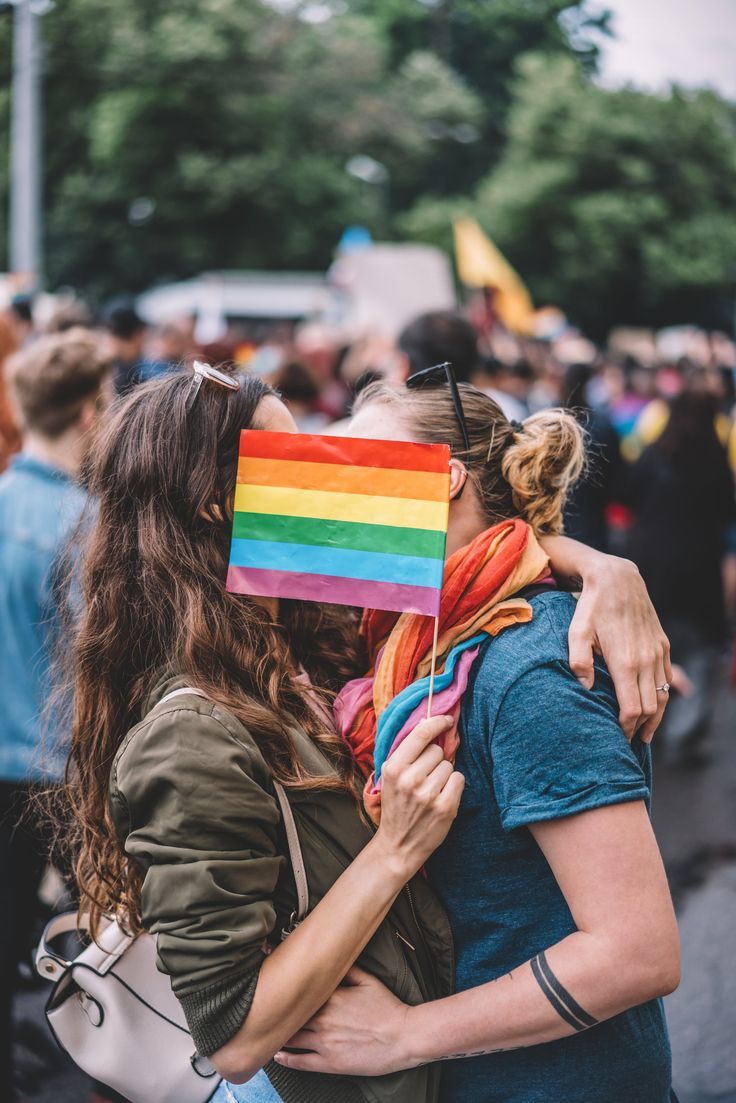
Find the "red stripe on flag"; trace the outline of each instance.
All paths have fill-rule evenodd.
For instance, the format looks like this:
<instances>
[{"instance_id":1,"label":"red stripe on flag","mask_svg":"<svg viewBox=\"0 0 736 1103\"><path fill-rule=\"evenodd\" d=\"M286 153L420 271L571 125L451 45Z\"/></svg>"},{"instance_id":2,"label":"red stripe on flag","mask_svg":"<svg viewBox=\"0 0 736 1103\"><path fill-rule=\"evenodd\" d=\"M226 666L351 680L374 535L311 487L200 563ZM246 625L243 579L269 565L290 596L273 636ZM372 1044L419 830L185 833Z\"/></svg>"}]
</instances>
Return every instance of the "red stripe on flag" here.
<instances>
[{"instance_id":1,"label":"red stripe on flag","mask_svg":"<svg viewBox=\"0 0 736 1103\"><path fill-rule=\"evenodd\" d=\"M254 458L290 460L444 473L449 470L450 450L448 445L317 435L251 430L241 430L239 455Z\"/></svg>"}]
</instances>

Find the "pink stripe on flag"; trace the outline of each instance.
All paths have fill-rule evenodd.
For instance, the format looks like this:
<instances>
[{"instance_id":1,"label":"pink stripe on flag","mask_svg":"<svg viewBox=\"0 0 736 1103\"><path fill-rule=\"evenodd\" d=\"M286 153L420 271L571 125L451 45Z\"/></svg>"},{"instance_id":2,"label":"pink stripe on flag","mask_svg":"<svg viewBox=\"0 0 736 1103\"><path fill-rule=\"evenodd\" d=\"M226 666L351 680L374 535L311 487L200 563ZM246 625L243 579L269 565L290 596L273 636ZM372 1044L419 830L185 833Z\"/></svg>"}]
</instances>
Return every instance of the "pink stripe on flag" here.
<instances>
[{"instance_id":1,"label":"pink stripe on flag","mask_svg":"<svg viewBox=\"0 0 736 1103\"><path fill-rule=\"evenodd\" d=\"M440 591L434 588L353 579L324 575L230 566L227 577L227 591L236 593L308 600L401 612L405 611L432 616L437 616L439 609Z\"/></svg>"}]
</instances>

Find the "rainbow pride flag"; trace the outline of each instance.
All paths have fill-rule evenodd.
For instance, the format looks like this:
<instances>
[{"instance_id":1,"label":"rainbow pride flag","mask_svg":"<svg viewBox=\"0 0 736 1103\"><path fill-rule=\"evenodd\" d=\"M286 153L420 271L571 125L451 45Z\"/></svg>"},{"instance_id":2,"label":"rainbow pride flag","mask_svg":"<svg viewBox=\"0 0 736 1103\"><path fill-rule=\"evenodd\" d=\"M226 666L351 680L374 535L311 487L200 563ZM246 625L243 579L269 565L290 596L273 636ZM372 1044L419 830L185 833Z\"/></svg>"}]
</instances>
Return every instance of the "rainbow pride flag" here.
<instances>
[{"instance_id":1,"label":"rainbow pride flag","mask_svg":"<svg viewBox=\"0 0 736 1103\"><path fill-rule=\"evenodd\" d=\"M443 574L449 504L450 454L448 446L248 430L241 432L231 552L226 588L231 592L291 598L431 615L438 614Z\"/></svg>"}]
</instances>

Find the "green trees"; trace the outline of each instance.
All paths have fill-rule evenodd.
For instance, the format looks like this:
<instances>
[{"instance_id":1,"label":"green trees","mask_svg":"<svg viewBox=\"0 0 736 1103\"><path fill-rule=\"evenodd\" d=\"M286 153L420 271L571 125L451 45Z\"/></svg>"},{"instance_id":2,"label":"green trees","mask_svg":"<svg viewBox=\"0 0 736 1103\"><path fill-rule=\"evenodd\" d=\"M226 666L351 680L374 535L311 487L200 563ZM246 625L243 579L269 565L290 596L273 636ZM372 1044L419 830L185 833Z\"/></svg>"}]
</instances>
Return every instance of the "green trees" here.
<instances>
[{"instance_id":1,"label":"green trees","mask_svg":"<svg viewBox=\"0 0 736 1103\"><path fill-rule=\"evenodd\" d=\"M605 92L589 82L606 19L578 0L272 0L60 0L43 20L44 50L46 285L70 284L96 297L216 267L324 268L345 225L361 221L381 237L400 236L450 245L450 214L474 213L528 281L538 302L557 302L576 320L599 333L613 322L719 321L731 306L736 258L734 219L736 139L733 108L710 93L656 97L631 91ZM7 139L11 20L0 16L0 213L7 209ZM359 154L383 165L372 182L349 175L344 166ZM0 250L6 254L4 219L0 216Z\"/></svg>"},{"instance_id":2,"label":"green trees","mask_svg":"<svg viewBox=\"0 0 736 1103\"><path fill-rule=\"evenodd\" d=\"M480 186L476 195L478 217L526 277L539 302L555 302L590 331L601 335L614 320L654 326L686 320L730 328L736 277L736 109L710 92L685 93L678 91L660 97L629 90L610 92L588 85L570 61L529 56L520 60L504 155L495 170Z\"/></svg>"},{"instance_id":3,"label":"green trees","mask_svg":"<svg viewBox=\"0 0 736 1103\"><path fill-rule=\"evenodd\" d=\"M345 225L359 220L388 235L394 195L412 198L419 192L436 145L426 123L448 130L477 124L480 103L454 70L426 51L412 50L395 66L389 66L389 50L377 24L356 12L315 25L256 0L151 0L61 0L42 22L45 41L45 148L46 274L49 287L67 283L99 295L215 267L325 267ZM357 154L370 155L386 166L391 180L388 190L347 175L346 160ZM10 20L0 23L0 76L8 77ZM6 188L8 96L2 93L2 188Z\"/></svg>"}]
</instances>

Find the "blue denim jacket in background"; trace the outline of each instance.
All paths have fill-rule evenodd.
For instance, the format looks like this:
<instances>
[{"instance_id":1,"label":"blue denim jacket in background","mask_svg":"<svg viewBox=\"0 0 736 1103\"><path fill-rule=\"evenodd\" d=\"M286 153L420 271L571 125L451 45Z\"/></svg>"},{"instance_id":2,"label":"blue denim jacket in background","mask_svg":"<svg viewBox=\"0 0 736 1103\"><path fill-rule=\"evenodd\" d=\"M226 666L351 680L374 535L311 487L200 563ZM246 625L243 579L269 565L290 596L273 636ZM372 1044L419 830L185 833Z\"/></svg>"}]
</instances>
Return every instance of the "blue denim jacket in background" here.
<instances>
[{"instance_id":1,"label":"blue denim jacket in background","mask_svg":"<svg viewBox=\"0 0 736 1103\"><path fill-rule=\"evenodd\" d=\"M46 727L43 713L50 693L50 653L59 623L54 590L54 569L65 544L80 517L87 496L69 475L21 453L12 459L9 468L0 478L0 781L53 781L61 778L64 755L59 745L64 735Z\"/></svg>"}]
</instances>

